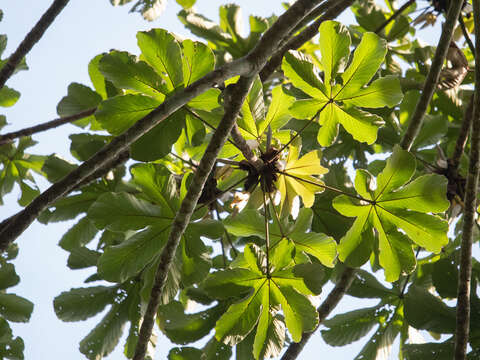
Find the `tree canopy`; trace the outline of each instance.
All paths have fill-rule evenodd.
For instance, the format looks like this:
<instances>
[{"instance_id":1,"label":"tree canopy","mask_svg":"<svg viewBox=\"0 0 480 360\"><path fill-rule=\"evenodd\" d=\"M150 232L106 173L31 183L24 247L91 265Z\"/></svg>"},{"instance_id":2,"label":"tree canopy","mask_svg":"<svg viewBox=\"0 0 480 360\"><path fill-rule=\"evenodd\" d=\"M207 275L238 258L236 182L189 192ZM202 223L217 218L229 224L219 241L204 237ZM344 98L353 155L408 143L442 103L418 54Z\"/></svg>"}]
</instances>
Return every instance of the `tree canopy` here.
<instances>
[{"instance_id":1,"label":"tree canopy","mask_svg":"<svg viewBox=\"0 0 480 360\"><path fill-rule=\"evenodd\" d=\"M475 60L480 54L480 1L300 0L284 5L284 14L248 17L249 31L244 33L241 5L220 4L218 23L205 17L192 0L176 0L182 7L177 19L193 34L188 39L158 27L136 33L138 51L133 54L118 48L96 55L87 65L90 84L70 83L56 109L60 118L8 133L6 116L0 115L0 199L14 190L22 209L16 214L1 214L0 240L0 359L23 359L24 341L11 330L11 322L29 322L35 304L10 289L21 281L12 262L20 251L16 241L34 220L51 227L56 222L71 221L71 228L60 237L58 245L68 253L68 270L92 269L83 287L67 289L52 300L55 313L62 322L79 322L103 313L103 317L78 345L85 359L99 360L121 346L126 359L154 359L157 336L164 336L177 345L168 351L170 360L296 358L316 330L329 346L346 346L361 339L366 345L351 359L477 359L480 355L480 300L477 291L480 269L471 247L479 238L477 199L480 163L480 76ZM70 1L56 0L10 56L5 55L7 35L0 35L0 107L14 106L21 93L5 84L19 71L27 70L28 54ZM69 123L79 128L66 141L76 162L32 150L36 134ZM138 0L131 9L151 21L161 16L167 0ZM376 305L344 312L340 305L344 295L376 301ZM418 38L418 32L431 25L441 33L437 44L428 44ZM336 18L350 10L356 23L345 24ZM52 186L42 189L38 179L45 178ZM132 0L111 0L112 5L125 5ZM392 354L393 342L399 341L398 353Z\"/></svg>"}]
</instances>

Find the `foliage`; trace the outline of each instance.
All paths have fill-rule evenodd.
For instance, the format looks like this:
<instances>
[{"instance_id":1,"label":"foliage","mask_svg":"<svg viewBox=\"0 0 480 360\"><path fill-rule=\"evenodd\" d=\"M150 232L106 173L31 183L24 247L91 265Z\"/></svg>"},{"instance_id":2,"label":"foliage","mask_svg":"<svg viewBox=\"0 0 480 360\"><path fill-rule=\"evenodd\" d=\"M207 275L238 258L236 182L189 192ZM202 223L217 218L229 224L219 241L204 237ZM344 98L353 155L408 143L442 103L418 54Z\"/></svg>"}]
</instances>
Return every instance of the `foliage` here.
<instances>
[{"instance_id":1,"label":"foliage","mask_svg":"<svg viewBox=\"0 0 480 360\"><path fill-rule=\"evenodd\" d=\"M168 359L230 359L235 351L239 360L277 357L289 344L301 341L303 333L315 331L321 319L316 308L324 284L337 281L345 266L357 268L348 296L377 301L375 305L337 314L323 322L322 337L330 346L344 346L367 336L371 337L355 359L387 359L394 341L400 337L399 359L451 358L456 311L444 301L456 297L461 226L454 226L453 208L463 194L436 153L451 154L457 140L465 105L472 91L464 88L436 92L411 152L398 147L421 93L404 85L423 83L434 51L415 38L416 30L411 23L415 6L410 7L380 31L375 31L395 12L396 2L386 0L387 10L372 0L361 0L352 6L357 25L345 25L337 21L323 21L318 30L320 37L284 54L279 71L263 81L256 75L237 120L239 134L263 164L259 170L233 140L225 144L182 236L168 271L156 318L159 330L179 347L171 348ZM68 269L92 269L85 286L60 293L54 300L54 310L60 321L78 322L102 313L102 320L80 341L80 351L89 359L99 359L110 354L120 342L126 324L130 325L123 352L127 358L133 358L142 320L170 232L208 144L226 112L226 87L236 83L239 77L232 77L223 84L216 84L182 106L131 145L127 162L121 161L89 181L76 184L71 191L41 213L39 222L75 221L58 243L68 254ZM0 146L0 200L18 184L21 194L18 203L25 207L40 193L31 172L55 183L167 101L224 64L246 56L276 19L249 16L250 34L242 37L242 12L238 5L220 5L218 25L195 11L195 1L176 0L184 8L177 17L200 41L185 39L160 28L137 32L138 55L115 49L95 56L87 67L92 85L70 83L56 110L63 118L94 108L94 114L73 122L83 132L71 135L71 153L79 163L72 164L55 155L45 156L24 153L35 143L29 136ZM13 337L8 321L27 322L34 304L5 290L20 282L11 261L17 254L13 244L0 260L0 359L23 359L23 339ZM470 334L471 358L480 352L479 302L476 286L480 276L480 263L474 261ZM167 2L139 0L132 9L151 21L159 16ZM5 86L0 91L0 106L13 106L21 94ZM438 339L439 334L450 336L442 342L424 342L426 335ZM0 56L6 45L6 35L0 36ZM148 356L153 356L156 339L152 336ZM194 313L187 311L193 302L201 307ZM467 168L463 157L460 161L460 175ZM114 5L123 5L132 1L110 1ZM300 23L294 33L302 31L307 24ZM472 78L467 76L463 84L472 84ZM7 122L0 116L0 130ZM26 69L25 61L16 70ZM355 172L353 183L348 174Z\"/></svg>"}]
</instances>

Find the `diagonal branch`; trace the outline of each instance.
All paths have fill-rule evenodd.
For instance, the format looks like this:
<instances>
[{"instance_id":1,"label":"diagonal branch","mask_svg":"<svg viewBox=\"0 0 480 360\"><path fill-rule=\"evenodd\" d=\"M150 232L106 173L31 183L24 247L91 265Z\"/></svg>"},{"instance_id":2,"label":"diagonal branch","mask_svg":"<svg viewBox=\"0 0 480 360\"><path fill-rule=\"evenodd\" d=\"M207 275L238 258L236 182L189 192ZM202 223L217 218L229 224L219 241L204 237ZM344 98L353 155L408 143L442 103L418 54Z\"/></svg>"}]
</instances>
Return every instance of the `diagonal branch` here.
<instances>
[{"instance_id":1,"label":"diagonal branch","mask_svg":"<svg viewBox=\"0 0 480 360\"><path fill-rule=\"evenodd\" d=\"M338 304L345 294L353 281L355 276L355 270L347 266L341 275L335 286L324 301L317 310L319 315L319 322L314 331L302 334L302 339L297 343L291 343L281 359L282 360L292 360L296 359L310 338L318 328L320 325Z\"/></svg>"},{"instance_id":2,"label":"diagonal branch","mask_svg":"<svg viewBox=\"0 0 480 360\"><path fill-rule=\"evenodd\" d=\"M353 4L354 0L341 0L330 2L331 6L326 10L324 14L304 30L298 35L290 40L277 51L274 54L261 71L260 76L262 82L266 81L280 65L285 54L287 51L297 49L303 45L317 34L320 24L325 21L333 19L340 15L344 10Z\"/></svg>"},{"instance_id":3,"label":"diagonal branch","mask_svg":"<svg viewBox=\"0 0 480 360\"><path fill-rule=\"evenodd\" d=\"M89 159L62 179L48 188L21 211L0 223L0 251L4 251L36 218L45 208L74 189L76 185L98 169L104 167L110 160L118 155L135 141L188 102L212 87L234 76L240 75L249 76L257 74L264 65L270 54L274 52L280 42L321 0L299 0L293 5L270 27L251 52L242 58L227 64L209 73L183 90L176 93L167 99L157 108L136 123L130 128L110 142Z\"/></svg>"},{"instance_id":4,"label":"diagonal branch","mask_svg":"<svg viewBox=\"0 0 480 360\"><path fill-rule=\"evenodd\" d=\"M55 0L35 25L26 36L12 55L8 59L4 66L0 70L0 89L2 89L17 67L25 56L41 38L45 32L65 6L68 4L69 0Z\"/></svg>"},{"instance_id":5,"label":"diagonal branch","mask_svg":"<svg viewBox=\"0 0 480 360\"><path fill-rule=\"evenodd\" d=\"M420 130L429 104L437 87L438 80L452 39L454 27L459 16L464 1L451 1L450 6L442 31L430 69L425 82L421 96L417 104L413 115L409 122L408 127L400 144L403 149L410 150L413 143Z\"/></svg>"},{"instance_id":6,"label":"diagonal branch","mask_svg":"<svg viewBox=\"0 0 480 360\"><path fill-rule=\"evenodd\" d=\"M477 192L479 181L480 159L480 66L477 62L475 69L475 86L472 125L471 145L470 152L469 169L467 177L465 200L461 250L460 251L460 264L457 295L456 330L455 341L455 360L466 360L466 355L469 335L470 315L470 287L472 268L472 253L473 231L475 223L477 196ZM475 39L476 59L480 59L480 0L473 0L475 31Z\"/></svg>"},{"instance_id":7,"label":"diagonal branch","mask_svg":"<svg viewBox=\"0 0 480 360\"><path fill-rule=\"evenodd\" d=\"M375 31L376 34L380 33L388 24L394 20L405 11L405 10L416 2L416 0L409 0L397 10L387 19L386 18L385 22L380 25Z\"/></svg>"},{"instance_id":8,"label":"diagonal branch","mask_svg":"<svg viewBox=\"0 0 480 360\"><path fill-rule=\"evenodd\" d=\"M26 128L13 132L7 133L3 135L0 135L0 146L8 143L17 138L27 136L55 128L65 124L73 122L84 118L94 114L97 108L92 108L73 115L61 118L56 119L34 126Z\"/></svg>"}]
</instances>

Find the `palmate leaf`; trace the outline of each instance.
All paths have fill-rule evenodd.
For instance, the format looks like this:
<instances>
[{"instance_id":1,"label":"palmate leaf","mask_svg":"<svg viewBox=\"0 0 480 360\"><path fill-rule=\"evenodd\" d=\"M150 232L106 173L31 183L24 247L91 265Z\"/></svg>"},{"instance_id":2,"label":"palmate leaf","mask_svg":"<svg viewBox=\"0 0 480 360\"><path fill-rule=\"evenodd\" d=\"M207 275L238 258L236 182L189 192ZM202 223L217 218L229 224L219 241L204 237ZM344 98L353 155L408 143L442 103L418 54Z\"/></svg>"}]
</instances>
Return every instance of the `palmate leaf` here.
<instances>
[{"instance_id":1,"label":"palmate leaf","mask_svg":"<svg viewBox=\"0 0 480 360\"><path fill-rule=\"evenodd\" d=\"M141 198L127 193L107 193L102 195L90 207L88 211L88 218L100 229L105 228L111 231L121 231L142 230L135 233L129 233L124 241L118 245L107 247L98 260L98 271L103 278L110 281L122 283L146 269L150 269L157 261L170 232L171 225L180 204L172 174L163 166L152 164L138 164L131 169L134 184L143 192ZM182 237L181 243L177 251L177 259L180 263L183 285L187 286L201 281L209 272L211 265L209 253L200 236L216 239L221 237L223 233L223 226L217 221L205 219L205 220L190 223Z\"/></svg>"},{"instance_id":2,"label":"palmate leaf","mask_svg":"<svg viewBox=\"0 0 480 360\"><path fill-rule=\"evenodd\" d=\"M12 143L7 144L0 146L0 205L3 205L2 197L13 190L15 183L19 185L21 192L21 196L18 201L20 205L25 206L29 204L40 192L32 175L31 171L44 175L42 169L46 156L32 155L25 152L28 147L34 146L37 143L29 137L22 137L16 146ZM0 117L0 126L2 125L4 118Z\"/></svg>"},{"instance_id":3,"label":"palmate leaf","mask_svg":"<svg viewBox=\"0 0 480 360\"><path fill-rule=\"evenodd\" d=\"M174 35L163 29L153 29L149 31L137 33L138 46L142 50L139 58L126 52L112 51L91 63L92 80L102 94L108 94L108 84L119 92L101 102L95 115L102 127L114 135L120 134L158 107L167 96L189 85L214 69L215 62L213 52L204 44L189 40L179 41ZM162 158L170 152L174 143L178 140L189 119L188 113L184 109L180 109L161 122L135 142L130 149L132 158L142 161L152 161ZM189 102L188 106L194 109L199 108L209 111L218 106L218 97L220 93L218 89L212 89Z\"/></svg>"},{"instance_id":4,"label":"palmate leaf","mask_svg":"<svg viewBox=\"0 0 480 360\"><path fill-rule=\"evenodd\" d=\"M311 210L306 208L302 208L299 213L296 223L291 223L287 225L283 224L281 230L279 224L275 221L269 228L269 234L272 247L286 238L293 243L297 252L304 252L317 258L325 266L332 267L336 256L336 243L332 238L320 233L312 232L307 232L310 230L313 214ZM236 236L257 236L265 240L265 230L264 219L257 211L246 209L234 217L231 217L224 220L224 225L228 232Z\"/></svg>"},{"instance_id":5,"label":"palmate leaf","mask_svg":"<svg viewBox=\"0 0 480 360\"><path fill-rule=\"evenodd\" d=\"M294 341L300 341L302 332L313 330L318 320L318 313L306 296L316 293L318 289L313 290L303 278L295 275L294 267L290 265L293 259L294 247L292 243L287 240L283 240L271 252L270 262L271 271L266 270L266 255L259 247L253 244L248 244L244 249L245 267L229 269L213 273L204 283L205 290L213 297L227 298L233 296L242 297L237 302L233 303L217 322L215 329L217 339L227 344L232 345L239 343L257 326L253 348L253 353L256 359L267 352L274 352L271 342L265 340L271 336L282 340L281 327L275 330L271 326L279 326L273 318L281 307L285 320L286 325L290 332ZM228 294L224 291L228 288ZM270 344L268 350L266 344Z\"/></svg>"},{"instance_id":6,"label":"palmate leaf","mask_svg":"<svg viewBox=\"0 0 480 360\"><path fill-rule=\"evenodd\" d=\"M391 107L399 103L403 98L398 79L390 76L378 79L366 86L376 73L384 59L387 50L385 41L372 33L365 33L353 56L349 65L341 75L341 81L336 83L338 73L348 59L349 49L351 40L347 29L342 24L332 21L326 21L319 27L321 60L326 81L322 82L314 65L306 56L294 51L287 53L283 62L282 69L293 84L311 97L311 99L297 100L290 109L291 114L298 119L311 118L321 110L319 120L321 127L318 133L318 142L323 146L328 146L333 143L338 133L339 123L358 141L372 144L376 140L378 128L384 121L378 116L357 108L357 106L369 108Z\"/></svg>"},{"instance_id":7,"label":"palmate leaf","mask_svg":"<svg viewBox=\"0 0 480 360\"><path fill-rule=\"evenodd\" d=\"M410 273L415 267L416 263L411 241L429 251L438 253L444 245L449 242L446 234L448 226L445 221L433 215L426 213L433 212L437 213L445 211L449 205L446 195L446 179L439 175L426 175L410 181L415 171L415 160L412 155L396 146L384 169L377 177L375 190L371 189L371 176L366 170L358 170L355 181L355 187L362 200L358 200L342 194L333 200L333 207L345 216L356 217L355 222L347 233L341 240L338 250L340 260L357 267L367 260L373 249L374 242L372 229L376 230L378 237L379 263L385 270L386 281L396 281L401 273ZM402 229L404 234L397 230Z\"/></svg>"}]
</instances>

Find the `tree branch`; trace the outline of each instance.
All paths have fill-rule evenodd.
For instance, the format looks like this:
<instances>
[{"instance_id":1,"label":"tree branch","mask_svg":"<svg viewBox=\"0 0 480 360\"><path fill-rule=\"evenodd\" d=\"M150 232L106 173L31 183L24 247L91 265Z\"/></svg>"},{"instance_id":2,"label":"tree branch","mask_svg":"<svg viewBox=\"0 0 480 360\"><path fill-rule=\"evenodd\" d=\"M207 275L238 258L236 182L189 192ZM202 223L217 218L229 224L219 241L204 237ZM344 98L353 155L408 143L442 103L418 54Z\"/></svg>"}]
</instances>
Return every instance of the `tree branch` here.
<instances>
[{"instance_id":1,"label":"tree branch","mask_svg":"<svg viewBox=\"0 0 480 360\"><path fill-rule=\"evenodd\" d=\"M462 237L462 243L460 253L460 264L457 295L456 329L455 344L455 360L466 360L466 355L469 335L470 315L470 287L472 268L472 253L473 231L475 221L477 198L477 192L479 181L480 157L480 64L476 64L475 69L475 86L472 125L471 146L470 150L469 171L467 177L466 191L464 205L464 215ZM475 39L476 59L480 59L480 0L473 0L475 32Z\"/></svg>"},{"instance_id":2,"label":"tree branch","mask_svg":"<svg viewBox=\"0 0 480 360\"><path fill-rule=\"evenodd\" d=\"M291 343L287 350L282 357L281 360L292 360L296 359L310 338L320 325L337 305L343 297L353 281L355 274L355 270L351 268L347 267L343 272L340 278L337 282L335 286L324 301L317 310L319 315L319 323L314 331L302 334L302 339L297 343Z\"/></svg>"},{"instance_id":3,"label":"tree branch","mask_svg":"<svg viewBox=\"0 0 480 360\"><path fill-rule=\"evenodd\" d=\"M388 24L394 20L400 15L409 7L413 4L414 4L416 0L409 0L397 10L376 29L375 32L377 34L383 30Z\"/></svg>"},{"instance_id":4,"label":"tree branch","mask_svg":"<svg viewBox=\"0 0 480 360\"><path fill-rule=\"evenodd\" d=\"M26 128L13 132L8 133L0 136L0 146L8 143L17 138L31 135L37 133L52 129L65 124L70 123L83 118L93 115L97 108L93 108L76 114L66 117L56 119L34 126Z\"/></svg>"},{"instance_id":5,"label":"tree branch","mask_svg":"<svg viewBox=\"0 0 480 360\"><path fill-rule=\"evenodd\" d=\"M242 58L227 64L209 73L189 86L168 98L157 108L136 123L130 128L114 139L76 169L35 198L30 204L21 211L0 223L0 251L4 251L36 218L45 208L74 189L76 185L98 169L103 167L135 141L177 110L199 95L215 85L237 75L250 76L256 74L264 65L269 55L274 52L280 42L298 22L316 6L320 0L299 0L293 5L270 27L251 52Z\"/></svg>"},{"instance_id":6,"label":"tree branch","mask_svg":"<svg viewBox=\"0 0 480 360\"><path fill-rule=\"evenodd\" d=\"M12 55L8 59L8 60L0 70L0 89L2 89L7 81L11 76L21 61L26 55L40 39L48 28L53 22L57 16L63 9L68 4L69 0L55 0L35 25L26 36Z\"/></svg>"},{"instance_id":7,"label":"tree branch","mask_svg":"<svg viewBox=\"0 0 480 360\"><path fill-rule=\"evenodd\" d=\"M475 48L471 39L466 28L462 15L460 15L458 21L459 19L459 22L462 32L467 43L473 56L475 57Z\"/></svg>"},{"instance_id":8,"label":"tree branch","mask_svg":"<svg viewBox=\"0 0 480 360\"><path fill-rule=\"evenodd\" d=\"M468 136L472 121L474 102L474 93L470 98L470 99L464 114L463 119L459 133L457 138L456 143L453 154L449 160L449 166L451 170L457 173L461 158L464 152L464 149L468 139Z\"/></svg>"},{"instance_id":9,"label":"tree branch","mask_svg":"<svg viewBox=\"0 0 480 360\"><path fill-rule=\"evenodd\" d=\"M432 64L426 79L421 96L416 106L414 113L411 118L407 129L400 146L409 151L422 125L426 111L436 89L439 78L453 34L453 30L460 13L464 1L451 1L450 5L436 51L433 59Z\"/></svg>"},{"instance_id":10,"label":"tree branch","mask_svg":"<svg viewBox=\"0 0 480 360\"><path fill-rule=\"evenodd\" d=\"M298 49L300 47L316 35L319 27L322 22L328 20L333 19L340 15L345 9L353 4L354 0L339 0L328 4L330 5L323 15L298 35L290 40L277 51L274 54L268 62L260 72L260 78L262 82L266 81L281 64L284 54L290 50Z\"/></svg>"}]
</instances>

